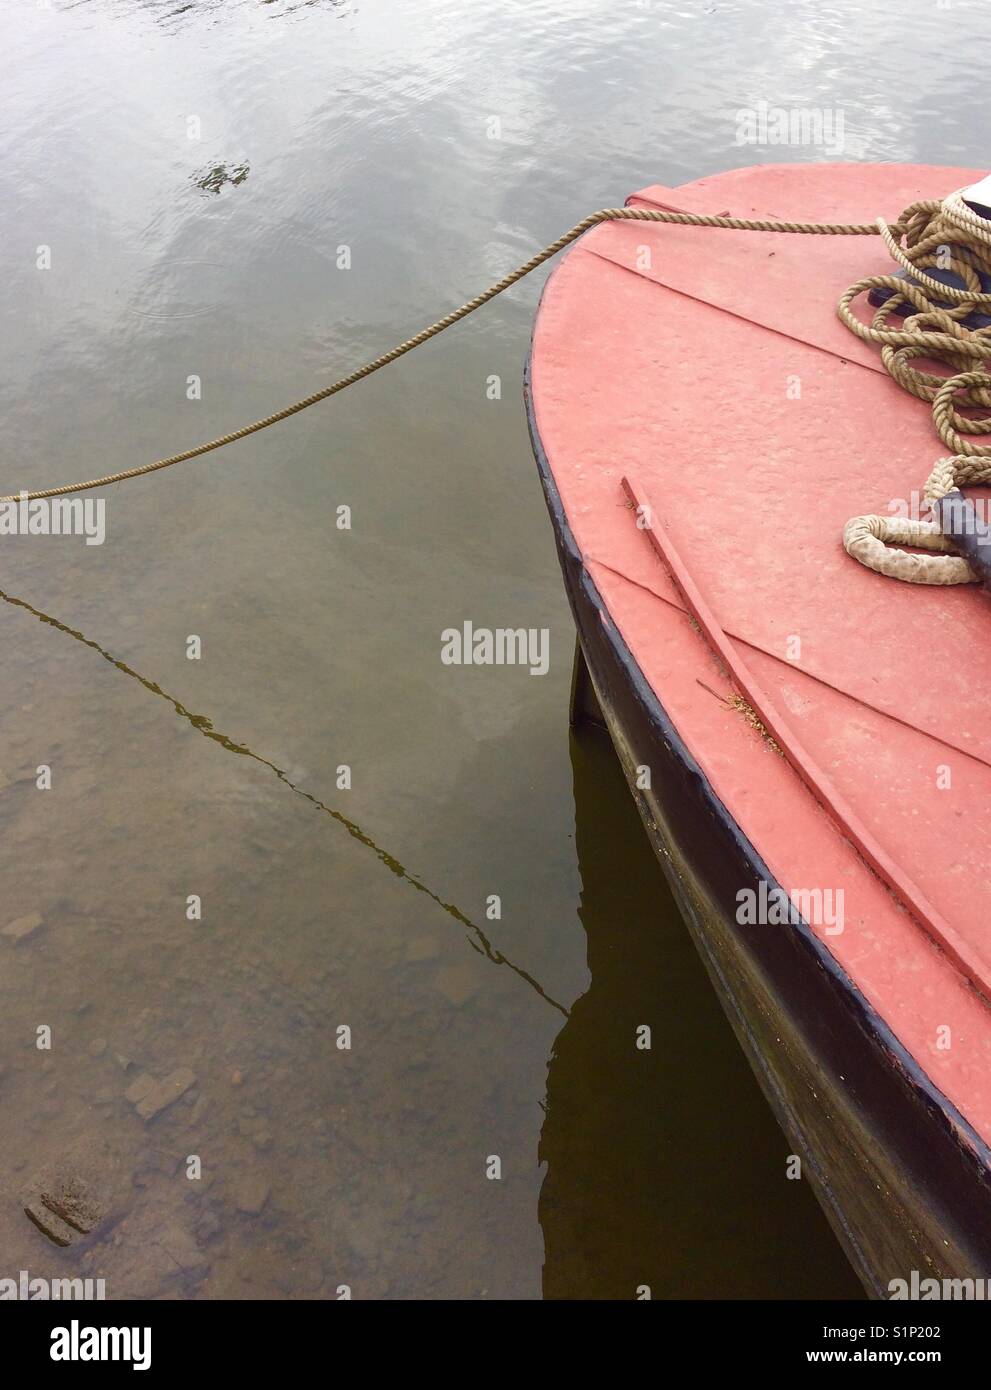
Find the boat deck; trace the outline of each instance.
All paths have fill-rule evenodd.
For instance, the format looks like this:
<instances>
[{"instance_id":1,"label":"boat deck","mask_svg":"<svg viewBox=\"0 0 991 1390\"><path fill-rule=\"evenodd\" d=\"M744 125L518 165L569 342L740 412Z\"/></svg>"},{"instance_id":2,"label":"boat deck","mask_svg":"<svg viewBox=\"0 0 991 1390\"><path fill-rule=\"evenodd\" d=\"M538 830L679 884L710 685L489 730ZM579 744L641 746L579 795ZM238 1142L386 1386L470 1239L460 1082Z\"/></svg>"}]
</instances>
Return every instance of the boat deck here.
<instances>
[{"instance_id":1,"label":"boat deck","mask_svg":"<svg viewBox=\"0 0 991 1390\"><path fill-rule=\"evenodd\" d=\"M909 501L943 451L926 404L907 395L884 373L877 350L853 337L835 317L835 303L848 284L891 266L880 240L863 237L809 237L614 222L597 228L580 241L548 281L534 335L531 370L534 419L573 532L612 621L718 796L782 885L790 890L843 889L843 931L811 923L829 950L933 1081L985 1141L991 1138L991 844L983 818L991 802L991 732L976 718L991 680L991 599L976 587L934 588L901 584L868 571L845 554L839 537L848 517ZM631 204L794 220L869 221L976 181L979 170L826 165L761 167L724 174L675 189L645 188ZM725 696L732 686L622 490L625 477L654 510L654 528L669 539L741 663L781 711L801 746L899 873L909 892L892 892L827 814L792 766ZM912 909L912 890L927 900L959 950L946 952Z\"/></svg>"}]
</instances>

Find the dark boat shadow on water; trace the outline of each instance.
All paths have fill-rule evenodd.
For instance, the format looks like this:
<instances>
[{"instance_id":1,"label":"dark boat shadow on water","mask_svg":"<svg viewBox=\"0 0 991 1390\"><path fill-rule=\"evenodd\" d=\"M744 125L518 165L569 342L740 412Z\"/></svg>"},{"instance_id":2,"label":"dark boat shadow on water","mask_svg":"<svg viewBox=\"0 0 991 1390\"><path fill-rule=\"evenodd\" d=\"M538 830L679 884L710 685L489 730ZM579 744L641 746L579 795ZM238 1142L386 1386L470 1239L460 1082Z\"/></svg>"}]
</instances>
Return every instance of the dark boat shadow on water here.
<instances>
[{"instance_id":1,"label":"dark boat shadow on water","mask_svg":"<svg viewBox=\"0 0 991 1390\"><path fill-rule=\"evenodd\" d=\"M547 1107L539 1158L547 1165L538 1208L546 1248L542 1290L547 1299L606 1299L663 1298L856 1298L864 1296L806 1182L785 1176L790 1147L769 1110L720 1007L647 839L607 734L585 725L570 737L576 814L576 845L582 885L580 916L587 935L591 982L558 1035L548 1070ZM651 1050L637 1049L637 1030L644 1024L651 1029Z\"/></svg>"}]
</instances>

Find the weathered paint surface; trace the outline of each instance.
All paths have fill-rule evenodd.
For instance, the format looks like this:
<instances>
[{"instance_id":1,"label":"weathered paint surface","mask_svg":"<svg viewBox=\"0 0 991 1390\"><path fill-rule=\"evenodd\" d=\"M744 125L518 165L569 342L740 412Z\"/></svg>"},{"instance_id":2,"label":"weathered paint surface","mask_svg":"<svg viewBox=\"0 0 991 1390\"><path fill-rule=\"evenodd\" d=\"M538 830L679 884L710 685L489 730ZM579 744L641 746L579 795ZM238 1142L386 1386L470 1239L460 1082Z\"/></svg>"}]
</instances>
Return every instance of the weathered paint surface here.
<instances>
[{"instance_id":1,"label":"weathered paint surface","mask_svg":"<svg viewBox=\"0 0 991 1390\"><path fill-rule=\"evenodd\" d=\"M835 303L846 284L887 268L881 244L865 238L805 238L630 224L598 227L567 256L547 286L535 330L531 368L533 421L581 557L616 628L721 803L785 889L843 889L845 922L839 935L812 924L825 947L928 1077L985 1141L991 1138L991 1017L984 999L863 862L789 765L721 695L729 686L647 537L634 523L620 485L624 473L636 473L664 513L660 519L742 660L795 728L804 745L891 860L916 882L984 970L991 970L991 854L983 818L991 799L991 734L981 713L991 665L989 600L976 589L930 590L882 579L845 556L839 537L847 516L911 498L941 450L926 405L906 396L882 372L875 352L851 337L835 318ZM740 170L673 190L648 188L631 201L745 216L864 221L976 180L977 170L817 165Z\"/></svg>"}]
</instances>

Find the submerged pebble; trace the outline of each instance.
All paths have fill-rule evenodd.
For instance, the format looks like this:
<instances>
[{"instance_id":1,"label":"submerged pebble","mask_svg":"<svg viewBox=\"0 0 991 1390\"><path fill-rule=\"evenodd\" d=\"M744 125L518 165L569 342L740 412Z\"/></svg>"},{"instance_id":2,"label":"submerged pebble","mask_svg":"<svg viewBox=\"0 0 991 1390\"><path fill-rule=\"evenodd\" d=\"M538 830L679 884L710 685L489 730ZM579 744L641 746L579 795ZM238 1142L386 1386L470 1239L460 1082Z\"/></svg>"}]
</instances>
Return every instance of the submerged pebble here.
<instances>
[{"instance_id":1,"label":"submerged pebble","mask_svg":"<svg viewBox=\"0 0 991 1390\"><path fill-rule=\"evenodd\" d=\"M43 923L43 917L37 911L14 920L2 929L2 935L17 943L24 940L33 934Z\"/></svg>"}]
</instances>

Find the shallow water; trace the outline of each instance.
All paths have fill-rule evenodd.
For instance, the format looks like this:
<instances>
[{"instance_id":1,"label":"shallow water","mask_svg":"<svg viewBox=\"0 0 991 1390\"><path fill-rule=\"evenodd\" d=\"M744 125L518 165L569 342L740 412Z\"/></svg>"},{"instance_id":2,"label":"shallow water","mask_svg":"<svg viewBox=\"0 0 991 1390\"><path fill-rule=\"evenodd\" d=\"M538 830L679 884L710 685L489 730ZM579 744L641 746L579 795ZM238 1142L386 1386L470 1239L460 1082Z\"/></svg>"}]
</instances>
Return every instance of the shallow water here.
<instances>
[{"instance_id":1,"label":"shallow water","mask_svg":"<svg viewBox=\"0 0 991 1390\"><path fill-rule=\"evenodd\" d=\"M571 739L566 716L573 632L525 430L519 382L541 274L439 340L341 397L228 450L107 492L107 540L2 538L0 800L4 863L0 926L38 912L43 923L17 943L0 935L0 1274L103 1276L109 1297L307 1297L488 1298L680 1296L848 1296L857 1287L806 1187L783 1180L787 1147L756 1090L671 902L608 747L593 732ZM5 6L0 17L5 96L0 138L3 491L102 474L196 444L327 383L468 297L589 211L652 181L669 184L759 159L825 158L827 149L739 147L735 112L760 101L842 109L846 158L975 164L990 149L980 34L943 62L936 56L977 7L927 4L527 3L82 0ZM550 630L550 671L442 666L440 632L463 622ZM84 1175L105 1213L92 1237L59 1250L22 1213L53 1173ZM146 1121L134 1081L186 1069L196 1077L181 1099ZM650 1014L659 1044L632 1060L623 1040Z\"/></svg>"}]
</instances>

